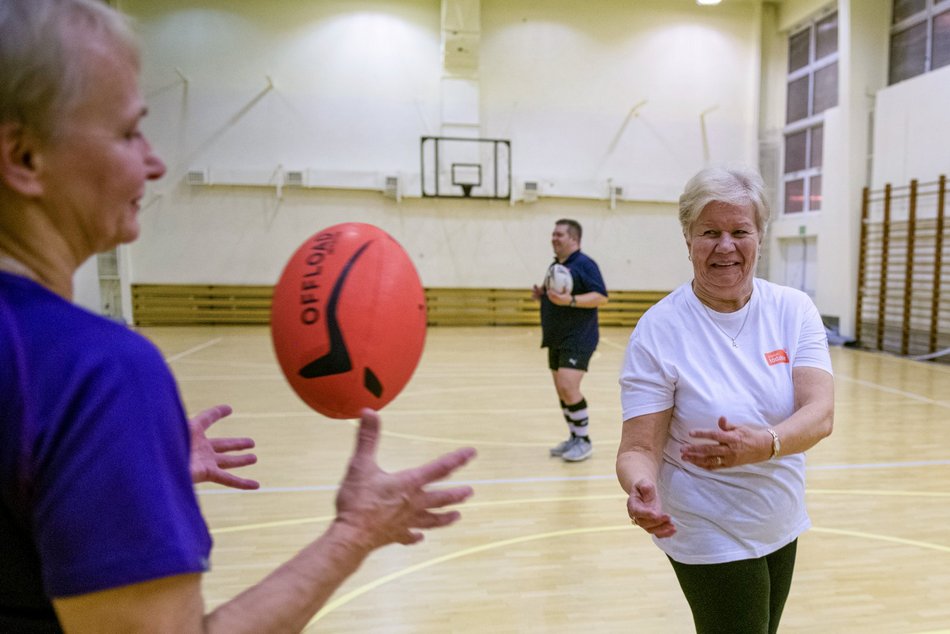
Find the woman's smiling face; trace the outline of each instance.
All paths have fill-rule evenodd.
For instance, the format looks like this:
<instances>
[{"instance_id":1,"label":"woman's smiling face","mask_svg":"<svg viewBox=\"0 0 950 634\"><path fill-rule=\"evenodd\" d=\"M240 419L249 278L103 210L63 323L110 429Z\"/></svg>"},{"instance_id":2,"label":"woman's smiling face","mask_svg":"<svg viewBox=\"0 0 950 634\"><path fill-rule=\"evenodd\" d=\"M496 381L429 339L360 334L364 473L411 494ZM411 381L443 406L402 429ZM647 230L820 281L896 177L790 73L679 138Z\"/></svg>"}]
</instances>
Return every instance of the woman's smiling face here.
<instances>
[{"instance_id":1,"label":"woman's smiling face","mask_svg":"<svg viewBox=\"0 0 950 634\"><path fill-rule=\"evenodd\" d=\"M760 235L756 224L754 207L750 202L740 205L714 201L706 205L690 227L686 239L694 271L694 290L699 298L729 305L738 302L734 309L740 308L751 292L753 275L758 258Z\"/></svg>"}]
</instances>

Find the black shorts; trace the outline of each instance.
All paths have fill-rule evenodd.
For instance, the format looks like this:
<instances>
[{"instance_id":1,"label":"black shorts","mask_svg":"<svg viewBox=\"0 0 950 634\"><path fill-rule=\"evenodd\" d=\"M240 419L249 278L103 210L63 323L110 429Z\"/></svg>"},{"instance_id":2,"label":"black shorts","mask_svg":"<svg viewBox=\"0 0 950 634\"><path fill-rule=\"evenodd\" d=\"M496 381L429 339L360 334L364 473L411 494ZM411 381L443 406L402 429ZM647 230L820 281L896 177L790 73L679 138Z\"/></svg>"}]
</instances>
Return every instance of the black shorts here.
<instances>
[{"instance_id":1,"label":"black shorts","mask_svg":"<svg viewBox=\"0 0 950 634\"><path fill-rule=\"evenodd\" d=\"M569 348L564 348L548 347L548 357L549 367L553 372L561 368L567 368L587 371L589 362L595 350L588 351Z\"/></svg>"}]
</instances>

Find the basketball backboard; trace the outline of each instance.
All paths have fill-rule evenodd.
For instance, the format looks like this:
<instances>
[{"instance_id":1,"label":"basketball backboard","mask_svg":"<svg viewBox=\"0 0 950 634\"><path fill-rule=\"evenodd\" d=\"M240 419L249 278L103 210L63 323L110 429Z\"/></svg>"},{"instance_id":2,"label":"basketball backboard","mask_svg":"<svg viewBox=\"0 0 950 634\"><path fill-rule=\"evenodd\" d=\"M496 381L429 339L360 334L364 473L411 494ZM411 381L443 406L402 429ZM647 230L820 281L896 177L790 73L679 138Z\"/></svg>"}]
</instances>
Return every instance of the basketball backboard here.
<instances>
[{"instance_id":1,"label":"basketball backboard","mask_svg":"<svg viewBox=\"0 0 950 634\"><path fill-rule=\"evenodd\" d=\"M421 138L421 184L423 197L432 197L511 200L511 149L509 140L456 137L437 137L427 136Z\"/></svg>"}]
</instances>

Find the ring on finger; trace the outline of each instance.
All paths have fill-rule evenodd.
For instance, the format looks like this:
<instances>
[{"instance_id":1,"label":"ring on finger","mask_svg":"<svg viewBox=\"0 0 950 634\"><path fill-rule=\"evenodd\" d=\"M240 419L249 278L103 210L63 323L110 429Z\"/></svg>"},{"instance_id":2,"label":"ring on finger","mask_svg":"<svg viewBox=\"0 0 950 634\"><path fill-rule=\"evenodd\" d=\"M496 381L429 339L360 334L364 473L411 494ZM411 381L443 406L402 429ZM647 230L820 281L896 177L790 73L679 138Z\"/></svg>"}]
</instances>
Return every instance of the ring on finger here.
<instances>
[{"instance_id":1,"label":"ring on finger","mask_svg":"<svg viewBox=\"0 0 950 634\"><path fill-rule=\"evenodd\" d=\"M722 456L716 456L716 466L722 466L723 462Z\"/></svg>"}]
</instances>

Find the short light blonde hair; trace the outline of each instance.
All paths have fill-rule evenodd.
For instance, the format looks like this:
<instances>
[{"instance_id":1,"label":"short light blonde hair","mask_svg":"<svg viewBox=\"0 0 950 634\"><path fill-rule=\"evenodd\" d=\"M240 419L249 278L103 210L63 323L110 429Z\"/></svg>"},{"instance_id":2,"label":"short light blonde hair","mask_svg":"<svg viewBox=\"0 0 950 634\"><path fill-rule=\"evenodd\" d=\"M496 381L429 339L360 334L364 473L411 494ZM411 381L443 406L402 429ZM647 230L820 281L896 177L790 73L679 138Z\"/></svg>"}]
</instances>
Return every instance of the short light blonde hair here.
<instances>
[{"instance_id":1,"label":"short light blonde hair","mask_svg":"<svg viewBox=\"0 0 950 634\"><path fill-rule=\"evenodd\" d=\"M90 68L86 51L103 41L129 56L137 65L139 60L137 40L128 18L99 0L1 0L0 5L0 122L15 122L25 126L42 138L47 139L55 134L64 115L84 97Z\"/></svg>"},{"instance_id":2,"label":"short light blonde hair","mask_svg":"<svg viewBox=\"0 0 950 634\"><path fill-rule=\"evenodd\" d=\"M747 168L710 167L700 171L688 181L679 200L679 219L684 236L688 237L689 229L709 203L716 202L737 205L752 204L760 240L765 236L770 216L770 209L765 194L764 182L757 171Z\"/></svg>"}]
</instances>

